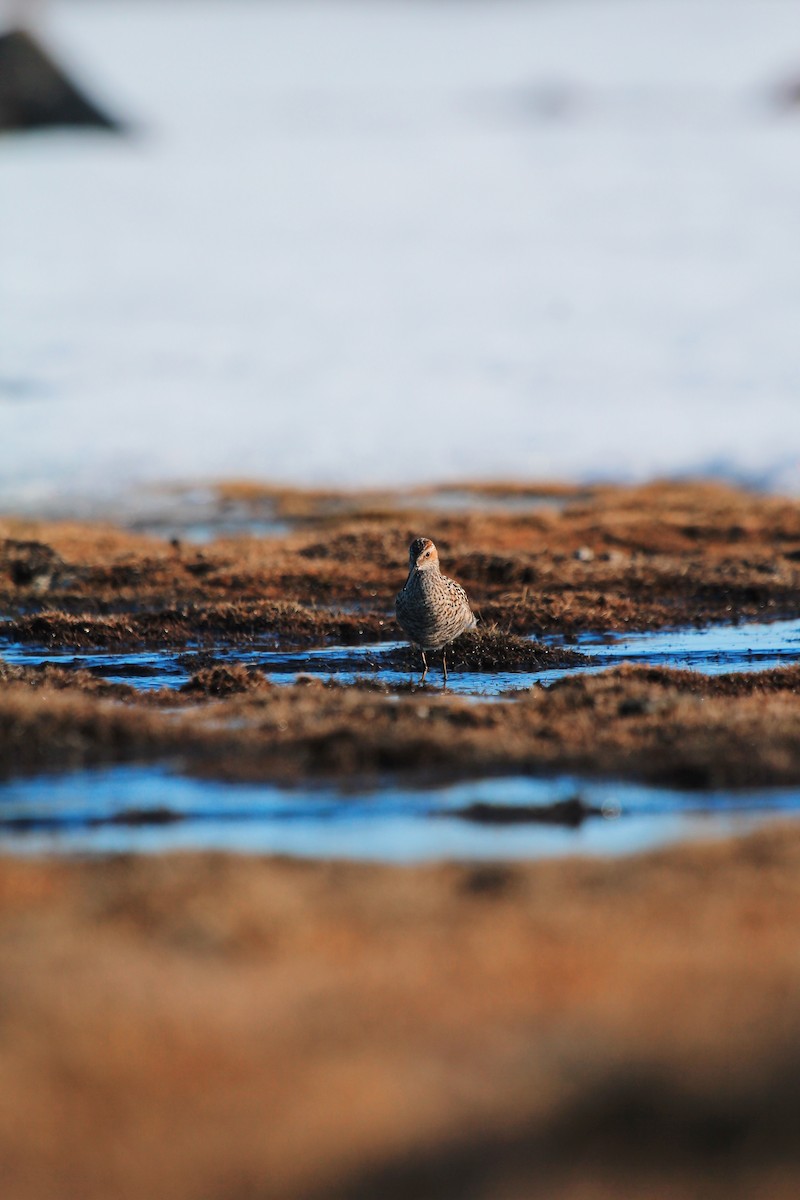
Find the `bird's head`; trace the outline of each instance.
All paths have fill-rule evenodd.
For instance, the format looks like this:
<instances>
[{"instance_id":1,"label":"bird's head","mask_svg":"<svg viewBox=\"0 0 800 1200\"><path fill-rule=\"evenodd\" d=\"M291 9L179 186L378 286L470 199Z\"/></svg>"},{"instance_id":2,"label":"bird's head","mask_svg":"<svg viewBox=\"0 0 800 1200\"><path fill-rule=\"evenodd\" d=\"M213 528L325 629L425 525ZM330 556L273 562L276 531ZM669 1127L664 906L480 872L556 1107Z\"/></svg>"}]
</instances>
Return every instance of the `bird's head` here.
<instances>
[{"instance_id":1,"label":"bird's head","mask_svg":"<svg viewBox=\"0 0 800 1200\"><path fill-rule=\"evenodd\" d=\"M412 541L409 550L409 570L427 570L438 566L439 562L437 549L432 541L428 538L418 537Z\"/></svg>"}]
</instances>

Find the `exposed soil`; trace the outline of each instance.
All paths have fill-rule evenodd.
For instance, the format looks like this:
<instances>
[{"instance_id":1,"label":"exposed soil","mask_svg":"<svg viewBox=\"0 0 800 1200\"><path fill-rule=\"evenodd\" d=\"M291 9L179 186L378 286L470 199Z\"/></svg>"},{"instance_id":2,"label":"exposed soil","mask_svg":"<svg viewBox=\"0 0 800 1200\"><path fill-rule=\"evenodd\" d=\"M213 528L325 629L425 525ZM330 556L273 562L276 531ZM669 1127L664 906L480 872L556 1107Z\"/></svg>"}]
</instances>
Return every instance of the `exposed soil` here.
<instances>
[{"instance_id":1,"label":"exposed soil","mask_svg":"<svg viewBox=\"0 0 800 1200\"><path fill-rule=\"evenodd\" d=\"M800 833L779 827L735 842L688 847L628 860L404 869L196 855L49 863L0 860L0 1152L4 1195L15 1200L139 1200L144 1195L173 1200L374 1200L484 1200L666 1198L673 1200L794 1200L800 1188L798 1025L800 989Z\"/></svg>"}]
</instances>

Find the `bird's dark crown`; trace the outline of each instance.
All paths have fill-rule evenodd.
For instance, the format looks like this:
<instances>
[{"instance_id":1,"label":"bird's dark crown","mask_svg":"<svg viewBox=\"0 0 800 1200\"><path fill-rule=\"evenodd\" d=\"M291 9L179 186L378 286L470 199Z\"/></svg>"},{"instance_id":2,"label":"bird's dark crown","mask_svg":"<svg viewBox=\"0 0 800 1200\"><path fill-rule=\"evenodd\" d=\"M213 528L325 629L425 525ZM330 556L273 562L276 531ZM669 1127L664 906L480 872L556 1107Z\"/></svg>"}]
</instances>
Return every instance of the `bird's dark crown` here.
<instances>
[{"instance_id":1,"label":"bird's dark crown","mask_svg":"<svg viewBox=\"0 0 800 1200\"><path fill-rule=\"evenodd\" d=\"M425 549L432 545L430 539L423 537L416 537L411 543L409 550L409 556L415 560L423 553Z\"/></svg>"}]
</instances>

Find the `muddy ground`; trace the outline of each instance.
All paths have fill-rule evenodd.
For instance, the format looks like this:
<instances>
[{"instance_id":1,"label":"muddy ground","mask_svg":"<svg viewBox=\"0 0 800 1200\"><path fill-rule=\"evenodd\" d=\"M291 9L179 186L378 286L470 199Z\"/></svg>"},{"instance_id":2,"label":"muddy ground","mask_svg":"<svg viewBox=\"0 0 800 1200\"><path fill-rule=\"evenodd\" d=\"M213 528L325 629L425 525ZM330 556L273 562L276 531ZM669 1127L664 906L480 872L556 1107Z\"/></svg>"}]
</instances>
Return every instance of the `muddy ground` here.
<instances>
[{"instance_id":1,"label":"muddy ground","mask_svg":"<svg viewBox=\"0 0 800 1200\"><path fill-rule=\"evenodd\" d=\"M0 859L0 1177L8 1200L137 1200L145 1194L179 1200L374 1200L518 1200L537 1195L575 1200L793 1197L800 1194L798 1055L800 1048L800 830L786 825L715 845L686 846L628 860L403 868L198 854L63 861ZM0 662L0 776L119 761L168 759L191 772L234 779L367 781L454 778L558 769L697 787L800 783L800 666L724 677L631 666L484 701L443 692L439 674L419 688L408 656L409 682L391 690L374 669L354 686L312 679L278 686L253 667L216 662L216 645L349 646L397 639L391 611L412 534L433 536L446 569L465 584L483 623L453 651L453 669L530 670L573 661L569 641L581 632L800 615L800 504L704 484L623 489L457 489L443 507L440 496L348 496L229 485L215 495L219 516L281 522L281 536L225 538L194 546L166 515L155 534L95 523L0 520L0 608L7 640L69 649L169 647L191 655L193 678L179 691L138 692L75 667L14 667ZM562 633L564 648L518 640Z\"/></svg>"}]
</instances>

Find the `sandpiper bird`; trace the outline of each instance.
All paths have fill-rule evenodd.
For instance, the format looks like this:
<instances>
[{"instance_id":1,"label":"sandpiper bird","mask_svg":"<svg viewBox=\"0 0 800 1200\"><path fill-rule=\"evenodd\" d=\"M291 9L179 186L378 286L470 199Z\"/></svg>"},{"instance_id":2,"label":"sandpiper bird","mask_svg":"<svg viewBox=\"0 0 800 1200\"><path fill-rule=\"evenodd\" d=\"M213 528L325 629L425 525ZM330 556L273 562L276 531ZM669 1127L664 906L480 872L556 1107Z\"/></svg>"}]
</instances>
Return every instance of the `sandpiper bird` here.
<instances>
[{"instance_id":1,"label":"sandpiper bird","mask_svg":"<svg viewBox=\"0 0 800 1200\"><path fill-rule=\"evenodd\" d=\"M396 598L396 614L398 622L411 643L420 647L424 669L420 681L425 679L428 667L425 650L443 649L443 679L447 682L446 647L465 631L474 627L477 623L465 591L459 584L441 573L437 549L430 539L420 537L412 541L409 550L409 574L405 585Z\"/></svg>"}]
</instances>

